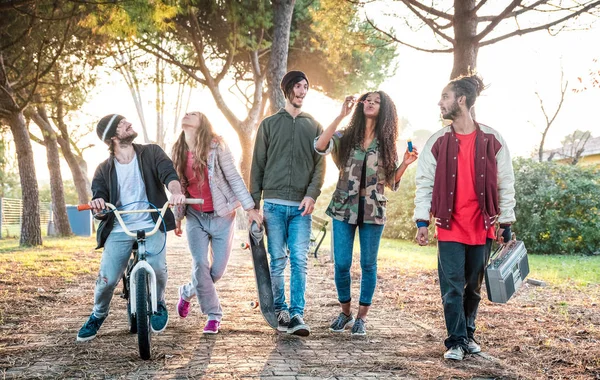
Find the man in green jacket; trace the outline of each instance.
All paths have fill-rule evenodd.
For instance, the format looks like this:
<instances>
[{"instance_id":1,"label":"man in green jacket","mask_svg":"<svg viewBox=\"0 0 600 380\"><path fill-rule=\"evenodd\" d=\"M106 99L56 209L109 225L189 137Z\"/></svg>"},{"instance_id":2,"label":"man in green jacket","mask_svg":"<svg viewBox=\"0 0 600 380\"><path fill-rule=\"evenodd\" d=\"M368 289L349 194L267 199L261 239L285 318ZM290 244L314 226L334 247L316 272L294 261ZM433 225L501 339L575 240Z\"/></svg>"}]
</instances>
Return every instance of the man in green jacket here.
<instances>
[{"instance_id":1,"label":"man in green jacket","mask_svg":"<svg viewBox=\"0 0 600 380\"><path fill-rule=\"evenodd\" d=\"M286 107L261 122L256 137L251 170L250 191L255 203L255 208L260 209L260 200L264 198L263 213L268 236L268 250L270 257L270 268L275 309L277 313L280 331L301 336L309 336L310 330L303 320L304 315L307 262L314 205L324 180L325 161L313 148L314 141L323 131L322 126L309 115L301 111L304 98L307 94L309 85L306 75L300 71L290 71L282 78L281 87L286 99ZM288 260L288 248L291 268L290 287L290 303L289 309L285 299L284 271Z\"/></svg>"}]
</instances>

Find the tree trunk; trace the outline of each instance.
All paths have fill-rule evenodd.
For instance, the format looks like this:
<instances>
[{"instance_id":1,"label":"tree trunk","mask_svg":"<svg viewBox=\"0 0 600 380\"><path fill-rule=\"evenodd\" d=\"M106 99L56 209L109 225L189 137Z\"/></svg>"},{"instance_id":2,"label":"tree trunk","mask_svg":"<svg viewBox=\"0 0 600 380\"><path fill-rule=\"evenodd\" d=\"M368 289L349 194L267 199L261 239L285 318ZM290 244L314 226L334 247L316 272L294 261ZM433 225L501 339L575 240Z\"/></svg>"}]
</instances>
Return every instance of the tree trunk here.
<instances>
[{"instance_id":1,"label":"tree trunk","mask_svg":"<svg viewBox=\"0 0 600 380\"><path fill-rule=\"evenodd\" d=\"M294 10L295 0L273 0L274 25L273 38L269 66L267 73L267 81L269 93L270 107L271 114L275 113L281 108L285 106L285 98L283 94L280 90L280 83L287 70L288 53L292 15Z\"/></svg>"},{"instance_id":2,"label":"tree trunk","mask_svg":"<svg viewBox=\"0 0 600 380\"><path fill-rule=\"evenodd\" d=\"M42 240L40 224L39 193L31 143L23 115L21 112L11 114L8 118L15 145L19 170L23 204L21 230L20 243L21 246L37 246L42 244Z\"/></svg>"},{"instance_id":3,"label":"tree trunk","mask_svg":"<svg viewBox=\"0 0 600 380\"><path fill-rule=\"evenodd\" d=\"M252 162L253 150L253 141L251 133L244 134L243 132L238 134L242 151L242 156L240 162L240 168L241 174L248 188L249 187L250 173L251 166Z\"/></svg>"},{"instance_id":4,"label":"tree trunk","mask_svg":"<svg viewBox=\"0 0 600 380\"><path fill-rule=\"evenodd\" d=\"M467 75L476 70L477 66L478 42L475 37L477 32L477 22L476 15L473 11L475 7L475 0L455 0L454 5L455 9L454 20L454 25L455 43L453 56L454 60L450 80L462 75Z\"/></svg>"},{"instance_id":5,"label":"tree trunk","mask_svg":"<svg viewBox=\"0 0 600 380\"><path fill-rule=\"evenodd\" d=\"M83 158L75 155L72 150L67 126L64 120L64 111L62 102L57 102L57 109L56 122L61 133L57 137L57 141L60 146L63 155L71 171L75 188L78 196L78 203L83 204L88 203L91 197L91 184L87 176L87 165Z\"/></svg>"},{"instance_id":6,"label":"tree trunk","mask_svg":"<svg viewBox=\"0 0 600 380\"><path fill-rule=\"evenodd\" d=\"M50 183L52 203L52 208L55 228L58 236L70 236L72 233L66 209L62 176L60 169L60 158L57 140L57 136L54 130L50 124L45 109L40 104L37 108L37 113L34 117L34 120L42 132L43 137L47 154L47 164L50 176Z\"/></svg>"}]
</instances>

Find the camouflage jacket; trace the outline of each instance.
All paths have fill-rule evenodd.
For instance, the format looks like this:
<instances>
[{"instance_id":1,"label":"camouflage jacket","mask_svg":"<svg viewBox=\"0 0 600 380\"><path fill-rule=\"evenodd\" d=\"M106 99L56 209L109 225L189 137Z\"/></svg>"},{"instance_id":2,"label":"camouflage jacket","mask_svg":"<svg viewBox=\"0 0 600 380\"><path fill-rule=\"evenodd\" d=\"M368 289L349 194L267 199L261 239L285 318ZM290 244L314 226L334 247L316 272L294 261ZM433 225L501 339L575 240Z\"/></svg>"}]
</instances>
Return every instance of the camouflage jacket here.
<instances>
[{"instance_id":1,"label":"camouflage jacket","mask_svg":"<svg viewBox=\"0 0 600 380\"><path fill-rule=\"evenodd\" d=\"M366 185L363 222L373 224L383 225L386 221L386 209L387 199L384 195L384 188L386 184L394 191L398 190L399 183L387 183L379 155L379 141L375 138L366 150L359 146L355 147L347 162L341 164L339 155L340 139L343 135L343 130L335 133L330 141L328 148L324 152L316 150L320 154L332 153L332 158L339 170L339 176L336 188L326 212L331 218L351 224L357 224L358 217L361 179L363 164L366 159ZM396 163L396 168L400 164Z\"/></svg>"}]
</instances>

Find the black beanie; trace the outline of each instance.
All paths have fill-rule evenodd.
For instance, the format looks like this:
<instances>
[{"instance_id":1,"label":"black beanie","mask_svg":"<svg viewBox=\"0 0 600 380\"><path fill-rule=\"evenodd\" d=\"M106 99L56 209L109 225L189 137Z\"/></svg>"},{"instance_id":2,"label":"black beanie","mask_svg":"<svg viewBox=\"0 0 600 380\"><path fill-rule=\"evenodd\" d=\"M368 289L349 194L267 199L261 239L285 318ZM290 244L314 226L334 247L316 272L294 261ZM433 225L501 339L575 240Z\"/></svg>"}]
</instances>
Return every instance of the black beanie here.
<instances>
[{"instance_id":1,"label":"black beanie","mask_svg":"<svg viewBox=\"0 0 600 380\"><path fill-rule=\"evenodd\" d=\"M111 114L104 117L98 122L96 130L98 136L101 140L109 145L108 141L116 135L116 130L118 125L121 120L126 117L116 114Z\"/></svg>"},{"instance_id":2,"label":"black beanie","mask_svg":"<svg viewBox=\"0 0 600 380\"><path fill-rule=\"evenodd\" d=\"M281 89L284 93L285 95L285 89L288 84L293 80L297 78L301 78L307 81L308 84L308 79L305 74L301 71L289 71L283 77L280 85ZM299 82L298 80L296 83Z\"/></svg>"}]
</instances>

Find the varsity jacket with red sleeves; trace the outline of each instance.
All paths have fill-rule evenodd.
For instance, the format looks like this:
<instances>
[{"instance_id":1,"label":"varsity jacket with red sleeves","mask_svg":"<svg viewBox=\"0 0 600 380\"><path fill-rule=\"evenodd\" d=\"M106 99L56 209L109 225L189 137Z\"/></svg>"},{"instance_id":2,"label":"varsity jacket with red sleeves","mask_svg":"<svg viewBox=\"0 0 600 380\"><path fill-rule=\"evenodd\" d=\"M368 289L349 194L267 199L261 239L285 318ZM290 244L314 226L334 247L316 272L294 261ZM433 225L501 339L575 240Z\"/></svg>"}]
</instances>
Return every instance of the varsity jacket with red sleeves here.
<instances>
[{"instance_id":1,"label":"varsity jacket with red sleeves","mask_svg":"<svg viewBox=\"0 0 600 380\"><path fill-rule=\"evenodd\" d=\"M432 135L419 155L416 177L416 185L415 208L413 220L429 221L431 216L434 217L437 227L447 229L451 227L456 182L459 142L455 135L454 129L451 124ZM485 125L476 122L477 133L475 145L475 190L478 197L478 201L484 220L484 226L486 230L496 222L509 224L515 221L514 209L515 205L514 174L510 154L506 143L497 131Z\"/></svg>"}]
</instances>

